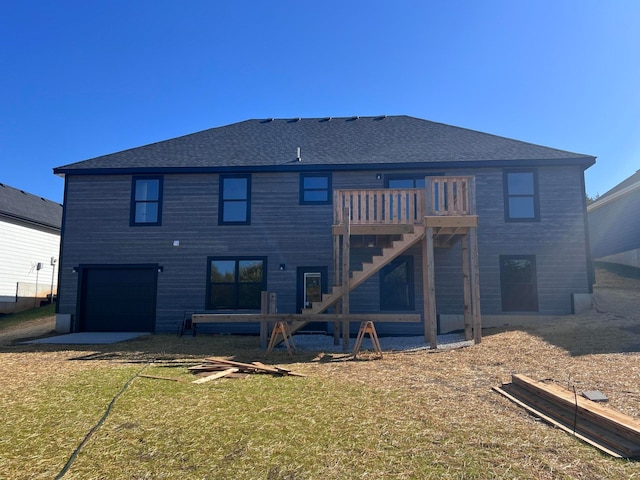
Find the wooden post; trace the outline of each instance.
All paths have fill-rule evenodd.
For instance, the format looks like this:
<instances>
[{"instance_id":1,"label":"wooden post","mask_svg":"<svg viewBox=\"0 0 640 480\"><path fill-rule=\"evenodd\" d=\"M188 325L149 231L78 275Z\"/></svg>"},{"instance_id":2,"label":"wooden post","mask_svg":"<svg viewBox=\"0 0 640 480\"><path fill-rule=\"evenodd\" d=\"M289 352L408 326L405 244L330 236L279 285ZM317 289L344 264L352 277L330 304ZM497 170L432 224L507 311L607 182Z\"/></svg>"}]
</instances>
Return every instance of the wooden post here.
<instances>
[{"instance_id":1,"label":"wooden post","mask_svg":"<svg viewBox=\"0 0 640 480\"><path fill-rule=\"evenodd\" d=\"M475 344L479 344L482 338L481 325L480 295L479 280L479 267L478 250L477 227L471 227L469 231L469 236L471 267L471 284L472 302L471 300L473 318L472 322L474 342Z\"/></svg>"},{"instance_id":2,"label":"wooden post","mask_svg":"<svg viewBox=\"0 0 640 480\"><path fill-rule=\"evenodd\" d=\"M267 320L263 319L260 322L260 346L262 350L267 350L268 325ZM261 291L261 314L267 314L269 306L269 295L267 291Z\"/></svg>"},{"instance_id":3,"label":"wooden post","mask_svg":"<svg viewBox=\"0 0 640 480\"><path fill-rule=\"evenodd\" d=\"M435 210L434 195L434 186L433 181L434 183L433 177L426 176L425 179L425 197L426 195L425 204L426 207L425 212L426 215L433 215Z\"/></svg>"},{"instance_id":4,"label":"wooden post","mask_svg":"<svg viewBox=\"0 0 640 480\"><path fill-rule=\"evenodd\" d=\"M422 251L423 263L422 267L423 279L423 300L425 341L429 342L432 349L437 349L437 323L435 298L434 269L434 254L433 227L427 227L424 241L422 243Z\"/></svg>"},{"instance_id":5,"label":"wooden post","mask_svg":"<svg viewBox=\"0 0 640 480\"><path fill-rule=\"evenodd\" d=\"M472 295L471 290L470 258L469 255L469 236L468 232L461 239L462 266L463 280L464 315L464 320L465 340L471 340L473 335L472 324L472 317L473 319L471 300Z\"/></svg>"},{"instance_id":6,"label":"wooden post","mask_svg":"<svg viewBox=\"0 0 640 480\"><path fill-rule=\"evenodd\" d=\"M277 294L273 292L269 293L269 302L268 313L278 313L277 310Z\"/></svg>"},{"instance_id":7,"label":"wooden post","mask_svg":"<svg viewBox=\"0 0 640 480\"><path fill-rule=\"evenodd\" d=\"M350 209L348 206L343 208L343 234L342 271L342 314L347 315L349 314L350 293ZM342 330L343 340L343 351L349 351L349 324L348 320L343 320Z\"/></svg>"},{"instance_id":8,"label":"wooden post","mask_svg":"<svg viewBox=\"0 0 640 480\"><path fill-rule=\"evenodd\" d=\"M340 250L340 235L333 235L333 255L334 275L333 286L340 286L341 284L340 269L341 271ZM334 330L333 334L334 338L334 345L339 345L340 333L340 323L336 321L334 324ZM341 310L340 302L337 302L333 308L334 313L338 314Z\"/></svg>"}]
</instances>

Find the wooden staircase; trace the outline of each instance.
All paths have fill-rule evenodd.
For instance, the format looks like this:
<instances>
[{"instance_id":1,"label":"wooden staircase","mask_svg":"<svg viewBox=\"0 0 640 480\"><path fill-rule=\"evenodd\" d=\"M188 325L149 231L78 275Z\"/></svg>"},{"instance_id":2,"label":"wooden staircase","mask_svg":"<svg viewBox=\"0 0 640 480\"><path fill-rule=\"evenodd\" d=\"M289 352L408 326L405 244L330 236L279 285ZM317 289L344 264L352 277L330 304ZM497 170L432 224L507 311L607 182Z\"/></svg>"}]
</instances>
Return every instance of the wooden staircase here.
<instances>
[{"instance_id":1,"label":"wooden staircase","mask_svg":"<svg viewBox=\"0 0 640 480\"><path fill-rule=\"evenodd\" d=\"M363 263L362 270L352 272L344 272L350 276L348 289L352 291L385 266L424 238L425 232L425 227L420 225L414 225L413 232L401 234L401 238L392 242L391 246L382 249L382 254L373 256L371 262ZM324 312L340 301L344 293L344 288L341 284L340 286L333 286L331 293L323 294L321 302L313 302L311 308L303 309L301 314L319 314ZM304 321L294 321L291 326L291 333L294 334L310 322Z\"/></svg>"}]
</instances>

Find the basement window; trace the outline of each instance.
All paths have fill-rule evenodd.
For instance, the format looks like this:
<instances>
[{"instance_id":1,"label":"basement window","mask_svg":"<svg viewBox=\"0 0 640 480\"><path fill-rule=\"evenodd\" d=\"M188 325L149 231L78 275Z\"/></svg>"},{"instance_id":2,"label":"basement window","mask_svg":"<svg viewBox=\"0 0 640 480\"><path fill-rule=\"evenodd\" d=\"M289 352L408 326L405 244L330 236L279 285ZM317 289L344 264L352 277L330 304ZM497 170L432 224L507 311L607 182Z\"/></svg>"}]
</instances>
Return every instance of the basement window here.
<instances>
[{"instance_id":1,"label":"basement window","mask_svg":"<svg viewBox=\"0 0 640 480\"><path fill-rule=\"evenodd\" d=\"M261 291L266 290L266 257L260 257L252 258L248 257L209 257L208 262L207 309L215 310L236 309L259 310L261 306Z\"/></svg>"},{"instance_id":2,"label":"basement window","mask_svg":"<svg viewBox=\"0 0 640 480\"><path fill-rule=\"evenodd\" d=\"M500 272L501 286L502 308L502 312L538 312L538 293L537 284L536 261L535 255L500 255Z\"/></svg>"},{"instance_id":3,"label":"basement window","mask_svg":"<svg viewBox=\"0 0 640 480\"><path fill-rule=\"evenodd\" d=\"M408 311L415 310L414 287L413 264L413 257L409 256L400 256L382 269L380 275L380 309L388 311L393 310Z\"/></svg>"}]
</instances>

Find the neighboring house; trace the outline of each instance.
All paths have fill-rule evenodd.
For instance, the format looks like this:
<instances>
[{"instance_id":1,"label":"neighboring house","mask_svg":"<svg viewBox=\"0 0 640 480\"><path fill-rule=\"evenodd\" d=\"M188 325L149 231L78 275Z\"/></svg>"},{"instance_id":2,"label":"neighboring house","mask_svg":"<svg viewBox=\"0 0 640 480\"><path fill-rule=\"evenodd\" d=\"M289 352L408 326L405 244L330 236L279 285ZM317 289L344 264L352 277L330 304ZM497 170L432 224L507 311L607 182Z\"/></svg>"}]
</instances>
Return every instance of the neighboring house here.
<instances>
[{"instance_id":1,"label":"neighboring house","mask_svg":"<svg viewBox=\"0 0 640 480\"><path fill-rule=\"evenodd\" d=\"M442 332L465 327L467 310L480 307L484 327L547 315L571 314L576 298L589 297L591 285L586 223L584 170L596 162L593 156L577 154L406 116L340 118L250 120L55 168L54 173L65 178L65 193L58 315L59 330L116 330L176 332L187 312L202 311L221 313L260 312L261 291L276 292L278 313L326 313L349 291L347 311L352 314L423 314L434 309ZM422 334L422 323L387 323L377 326L379 334ZM209 324L209 332L257 333L257 323ZM344 207L350 206L350 246L340 248ZM350 251L351 283L334 277L345 257L340 252ZM306 328L325 331L334 328L331 322L315 322ZM468 286L479 285L479 296ZM478 254L465 257L469 248ZM434 219L426 225L424 215Z\"/></svg>"},{"instance_id":2,"label":"neighboring house","mask_svg":"<svg viewBox=\"0 0 640 480\"><path fill-rule=\"evenodd\" d=\"M57 266L60 244L60 236L62 213L62 205L0 183L0 313L10 313L31 308L39 304L39 300L56 293L57 285Z\"/></svg>"},{"instance_id":3,"label":"neighboring house","mask_svg":"<svg viewBox=\"0 0 640 480\"><path fill-rule=\"evenodd\" d=\"M598 198L587 207L592 258L596 261L625 265L640 268L640 170Z\"/></svg>"}]
</instances>

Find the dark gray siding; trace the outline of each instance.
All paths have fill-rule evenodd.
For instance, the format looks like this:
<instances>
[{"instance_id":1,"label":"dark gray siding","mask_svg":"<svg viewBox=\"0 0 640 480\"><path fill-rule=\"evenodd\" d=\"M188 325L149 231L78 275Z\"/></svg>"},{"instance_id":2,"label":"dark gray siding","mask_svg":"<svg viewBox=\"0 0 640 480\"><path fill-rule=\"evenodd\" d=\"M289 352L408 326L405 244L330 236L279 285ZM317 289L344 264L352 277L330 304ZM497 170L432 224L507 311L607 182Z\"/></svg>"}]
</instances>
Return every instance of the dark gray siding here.
<instances>
[{"instance_id":1,"label":"dark gray siding","mask_svg":"<svg viewBox=\"0 0 640 480\"><path fill-rule=\"evenodd\" d=\"M595 259L614 254L640 248L640 188L632 192L591 211L589 215L589 229L592 255Z\"/></svg>"},{"instance_id":2,"label":"dark gray siding","mask_svg":"<svg viewBox=\"0 0 640 480\"><path fill-rule=\"evenodd\" d=\"M297 173L255 173L252 179L251 225L218 226L218 174L165 175L161 226L129 226L131 176L69 176L67 184L66 223L64 232L59 312L75 314L78 278L71 268L80 264L102 264L157 263L164 268L158 276L156 332L175 332L186 311L205 310L208 256L263 256L268 258L267 289L278 294L279 312L294 312L296 307L296 266L328 266L329 284L333 281L331 228L333 207L329 205L299 205L299 177ZM499 255L537 255L540 313L556 314L571 313L570 293L588 293L581 178L582 170L578 167L547 167L538 169L540 192L540 223L505 223L501 169L437 172L452 175L476 175L479 231L480 273L482 313L501 314L499 266ZM439 314L462 314L462 281L460 247L436 250L436 290ZM377 274L351 294L351 312L379 312L379 282ZM366 172L333 172L333 188L384 188L384 179L376 180L376 171ZM422 311L422 262L419 246L407 253L414 256L415 301L417 313ZM380 333L422 333L422 326L414 324L399 326L380 326ZM257 332L255 323L239 330ZM359 255L370 256L372 252L354 252L354 261ZM278 269L279 264L286 264L284 272ZM181 243L179 247L172 246L175 239Z\"/></svg>"}]
</instances>

